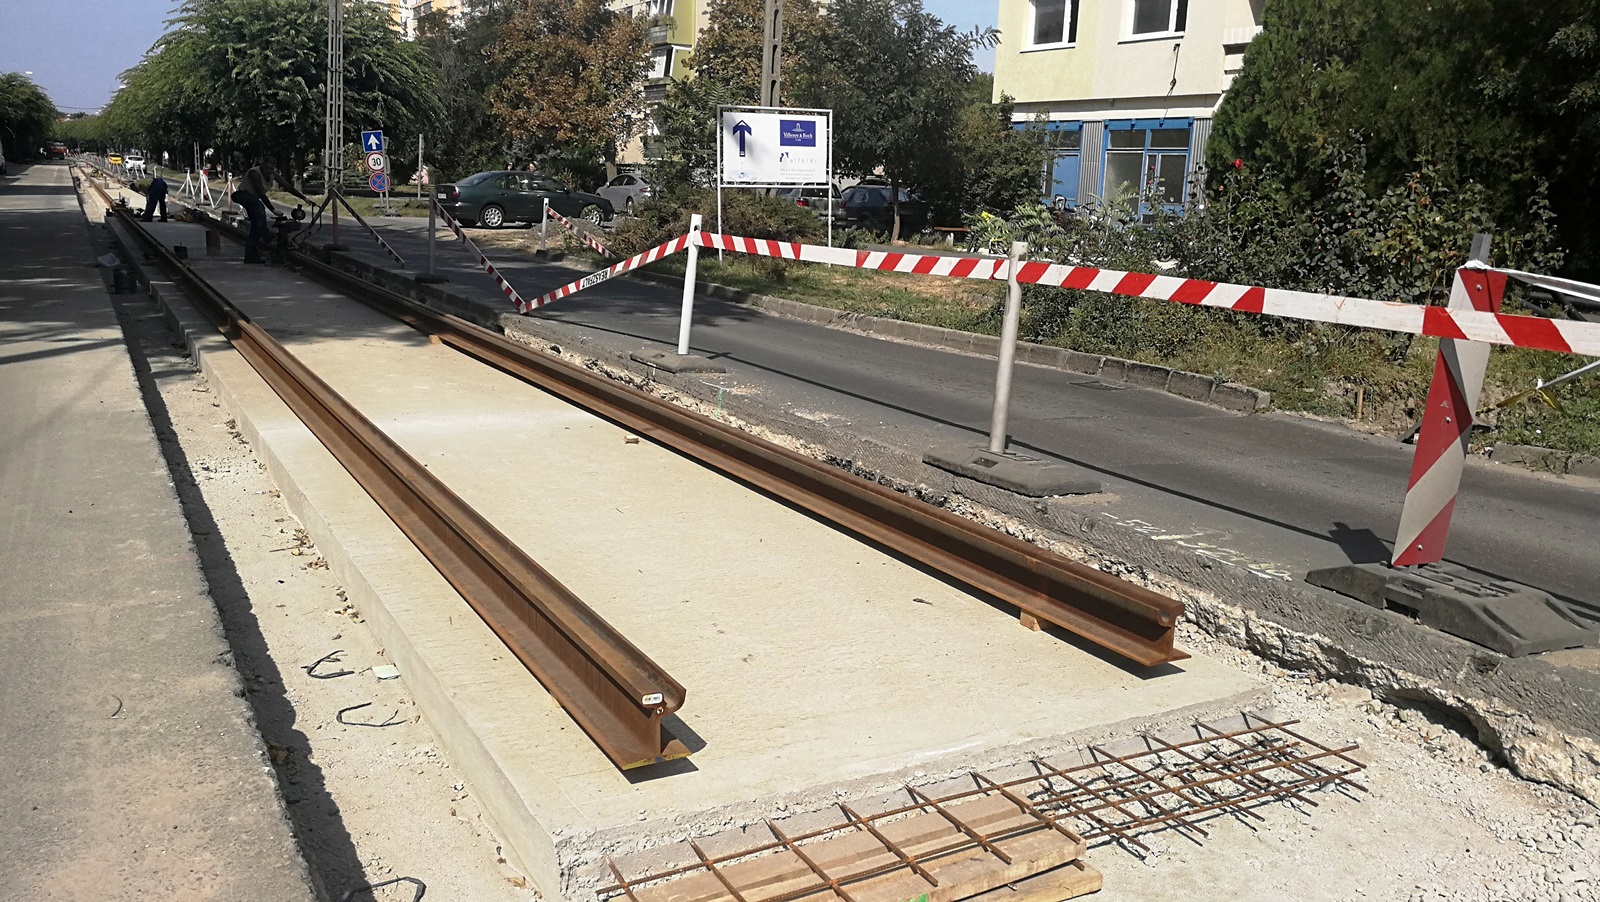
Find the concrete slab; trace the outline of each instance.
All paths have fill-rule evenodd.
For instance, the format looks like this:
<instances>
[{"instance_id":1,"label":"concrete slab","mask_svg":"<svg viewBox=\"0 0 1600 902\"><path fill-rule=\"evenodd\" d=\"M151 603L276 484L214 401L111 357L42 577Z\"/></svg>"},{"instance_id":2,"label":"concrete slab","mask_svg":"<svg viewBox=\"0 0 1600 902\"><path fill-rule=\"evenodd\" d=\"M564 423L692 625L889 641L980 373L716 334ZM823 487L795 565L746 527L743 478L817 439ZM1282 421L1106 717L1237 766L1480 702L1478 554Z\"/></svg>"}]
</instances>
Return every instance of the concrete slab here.
<instances>
[{"instance_id":1,"label":"concrete slab","mask_svg":"<svg viewBox=\"0 0 1600 902\"><path fill-rule=\"evenodd\" d=\"M968 478L1031 498L1066 495L1084 495L1101 492L1101 483L1079 468L1016 452L992 453L983 445L940 447L927 451L923 458L925 463Z\"/></svg>"},{"instance_id":2,"label":"concrete slab","mask_svg":"<svg viewBox=\"0 0 1600 902\"><path fill-rule=\"evenodd\" d=\"M332 385L684 684L689 698L673 728L696 749L692 759L647 774L617 772L279 402L225 354L201 349L201 362L357 604L384 637L405 681L492 813L511 853L549 896L577 897L600 853L632 850L895 785L1124 734L1135 726L1238 710L1261 699L1257 682L1203 656L1153 672L1133 673L1062 635L1021 629L1014 615L647 441L630 444L622 430L279 270L200 260L196 269L233 297Z\"/></svg>"},{"instance_id":3,"label":"concrete slab","mask_svg":"<svg viewBox=\"0 0 1600 902\"><path fill-rule=\"evenodd\" d=\"M695 354L680 355L674 352L645 348L631 353L630 358L636 362L674 374L687 373L726 373L726 367Z\"/></svg>"}]
</instances>

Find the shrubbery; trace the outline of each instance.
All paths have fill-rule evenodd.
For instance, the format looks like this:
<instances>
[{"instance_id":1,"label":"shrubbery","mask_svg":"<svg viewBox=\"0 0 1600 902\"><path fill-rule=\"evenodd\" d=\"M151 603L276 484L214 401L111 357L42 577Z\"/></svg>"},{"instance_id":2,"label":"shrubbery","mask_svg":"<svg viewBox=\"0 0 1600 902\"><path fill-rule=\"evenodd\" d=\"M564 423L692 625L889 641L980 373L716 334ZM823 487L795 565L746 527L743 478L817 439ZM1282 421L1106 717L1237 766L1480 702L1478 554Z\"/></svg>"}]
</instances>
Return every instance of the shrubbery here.
<instances>
[{"instance_id":1,"label":"shrubbery","mask_svg":"<svg viewBox=\"0 0 1600 902\"><path fill-rule=\"evenodd\" d=\"M686 234L692 213L701 213L705 231L716 231L716 193L710 190L688 188L667 192L651 200L636 204L632 216L621 221L612 236L612 247L620 255L633 255ZM825 226L814 213L789 201L746 190L726 190L723 197L723 231L728 234L789 242L814 242L822 236ZM760 273L770 278L781 278L785 269L784 261L760 256L752 261Z\"/></svg>"}]
</instances>

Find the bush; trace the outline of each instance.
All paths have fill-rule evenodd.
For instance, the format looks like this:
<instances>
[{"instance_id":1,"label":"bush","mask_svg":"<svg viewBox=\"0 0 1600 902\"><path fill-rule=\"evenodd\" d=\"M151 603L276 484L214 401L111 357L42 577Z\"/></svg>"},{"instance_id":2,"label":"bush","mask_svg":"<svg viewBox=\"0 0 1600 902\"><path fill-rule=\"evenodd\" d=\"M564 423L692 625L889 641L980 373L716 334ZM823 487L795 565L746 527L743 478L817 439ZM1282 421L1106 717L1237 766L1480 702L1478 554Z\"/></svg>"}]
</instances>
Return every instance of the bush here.
<instances>
[{"instance_id":1,"label":"bush","mask_svg":"<svg viewBox=\"0 0 1600 902\"><path fill-rule=\"evenodd\" d=\"M621 255L633 255L686 234L691 215L697 212L703 215L703 229L715 231L716 196L714 191L683 190L636 204L633 216L622 221L613 233L612 248ZM788 242L811 242L821 238L824 225L814 213L781 199L748 191L730 190L724 192L723 229L726 234ZM770 278L781 278L785 270L784 261L763 257L752 260L760 272Z\"/></svg>"}]
</instances>

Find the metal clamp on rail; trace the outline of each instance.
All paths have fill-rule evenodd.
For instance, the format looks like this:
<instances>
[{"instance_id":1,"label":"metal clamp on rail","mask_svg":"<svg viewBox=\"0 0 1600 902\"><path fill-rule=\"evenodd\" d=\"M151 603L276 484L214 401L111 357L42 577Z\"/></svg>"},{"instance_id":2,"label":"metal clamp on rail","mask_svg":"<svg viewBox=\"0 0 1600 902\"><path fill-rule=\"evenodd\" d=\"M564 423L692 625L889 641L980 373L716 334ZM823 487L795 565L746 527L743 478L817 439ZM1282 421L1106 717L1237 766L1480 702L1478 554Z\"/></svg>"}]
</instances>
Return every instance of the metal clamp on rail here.
<instances>
[{"instance_id":1,"label":"metal clamp on rail","mask_svg":"<svg viewBox=\"0 0 1600 902\"><path fill-rule=\"evenodd\" d=\"M628 769L690 755L687 747L662 733L661 718L681 708L686 692L680 684L408 454L219 292L142 228L126 210L116 210L117 217L174 278L189 289L197 305L529 670L618 767Z\"/></svg>"}]
</instances>

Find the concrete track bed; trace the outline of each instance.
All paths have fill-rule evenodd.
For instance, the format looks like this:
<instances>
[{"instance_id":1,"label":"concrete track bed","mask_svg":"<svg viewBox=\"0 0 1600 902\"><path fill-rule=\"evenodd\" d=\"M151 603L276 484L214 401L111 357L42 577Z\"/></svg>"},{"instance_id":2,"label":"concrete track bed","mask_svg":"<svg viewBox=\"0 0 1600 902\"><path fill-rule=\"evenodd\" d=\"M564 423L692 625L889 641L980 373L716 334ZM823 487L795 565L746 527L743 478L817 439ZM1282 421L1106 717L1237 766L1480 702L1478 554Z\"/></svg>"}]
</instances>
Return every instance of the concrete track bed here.
<instances>
[{"instance_id":1,"label":"concrete track bed","mask_svg":"<svg viewBox=\"0 0 1600 902\"><path fill-rule=\"evenodd\" d=\"M802 514L578 410L281 270L241 265L231 260L197 260L195 268L687 687L688 701L672 729L696 751L688 761L622 774L609 763L283 404L167 284L154 285L219 394L364 616L372 622L420 706L488 809L512 856L548 896L583 897L600 854L629 852L893 787L1126 735L1138 728L1239 711L1262 700L1258 682L1203 656L1145 674L1131 672L1062 635L1023 630L1011 614ZM198 227L174 224L156 228L163 241L203 247Z\"/></svg>"}]
</instances>

